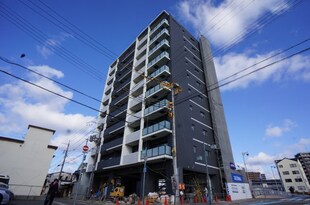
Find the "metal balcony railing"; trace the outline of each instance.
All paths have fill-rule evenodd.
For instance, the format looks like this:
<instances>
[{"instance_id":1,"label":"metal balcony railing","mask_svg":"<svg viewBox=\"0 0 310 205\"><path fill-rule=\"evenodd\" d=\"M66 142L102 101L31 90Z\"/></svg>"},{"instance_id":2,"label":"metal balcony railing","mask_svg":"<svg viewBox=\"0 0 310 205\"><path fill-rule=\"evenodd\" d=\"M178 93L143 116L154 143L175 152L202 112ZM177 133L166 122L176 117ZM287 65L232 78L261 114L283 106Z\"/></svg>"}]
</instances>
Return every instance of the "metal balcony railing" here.
<instances>
[{"instance_id":1,"label":"metal balcony railing","mask_svg":"<svg viewBox=\"0 0 310 205\"><path fill-rule=\"evenodd\" d=\"M170 102L166 99L164 99L160 101L151 106L150 106L147 108L146 108L144 112L144 116L145 116L152 112L160 109L160 108L168 106L168 102Z\"/></svg>"},{"instance_id":2,"label":"metal balcony railing","mask_svg":"<svg viewBox=\"0 0 310 205\"><path fill-rule=\"evenodd\" d=\"M148 68L154 65L163 58L165 57L169 59L169 53L165 51L163 52L155 58L148 63Z\"/></svg>"},{"instance_id":3,"label":"metal balcony railing","mask_svg":"<svg viewBox=\"0 0 310 205\"><path fill-rule=\"evenodd\" d=\"M169 41L166 39L164 39L149 51L149 56L156 50L162 46L164 44L165 44L169 45Z\"/></svg>"},{"instance_id":4,"label":"metal balcony railing","mask_svg":"<svg viewBox=\"0 0 310 205\"><path fill-rule=\"evenodd\" d=\"M159 28L164 24L170 25L169 24L169 23L167 19L163 19L160 23L153 28L150 33L152 34Z\"/></svg>"},{"instance_id":5,"label":"metal balcony railing","mask_svg":"<svg viewBox=\"0 0 310 205\"><path fill-rule=\"evenodd\" d=\"M155 157L163 155L167 155L171 156L171 147L167 145L164 145L150 149L147 149L146 152L147 158ZM143 150L142 152L141 150L141 155L140 159L144 159L145 154L145 150Z\"/></svg>"},{"instance_id":6,"label":"metal balcony railing","mask_svg":"<svg viewBox=\"0 0 310 205\"><path fill-rule=\"evenodd\" d=\"M165 34L169 35L169 32L165 27L162 31L157 34L151 39L149 43L150 45L160 37L161 35L165 33Z\"/></svg>"},{"instance_id":7,"label":"metal balcony railing","mask_svg":"<svg viewBox=\"0 0 310 205\"><path fill-rule=\"evenodd\" d=\"M144 136L163 129L169 129L170 131L171 127L170 122L168 121L163 121L161 122L160 122L151 126L147 127L143 129L143 134Z\"/></svg>"}]
</instances>

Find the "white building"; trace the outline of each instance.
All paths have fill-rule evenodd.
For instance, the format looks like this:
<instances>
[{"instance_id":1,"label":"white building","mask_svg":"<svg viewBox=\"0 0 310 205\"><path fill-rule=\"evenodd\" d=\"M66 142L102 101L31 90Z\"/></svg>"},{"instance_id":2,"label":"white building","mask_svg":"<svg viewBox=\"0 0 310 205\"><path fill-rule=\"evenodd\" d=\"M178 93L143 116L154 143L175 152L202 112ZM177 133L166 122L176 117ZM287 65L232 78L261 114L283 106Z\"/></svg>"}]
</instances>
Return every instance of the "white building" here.
<instances>
[{"instance_id":1,"label":"white building","mask_svg":"<svg viewBox=\"0 0 310 205\"><path fill-rule=\"evenodd\" d=\"M50 129L29 125L27 133L24 140L8 138L0 136L0 148L1 152L0 159L0 173L5 174L10 176L9 187L17 196L39 196L41 192L54 152L58 148L55 146L49 145L50 140L55 131Z\"/></svg>"},{"instance_id":2,"label":"white building","mask_svg":"<svg viewBox=\"0 0 310 205\"><path fill-rule=\"evenodd\" d=\"M306 192L310 191L310 186L305 174L300 163L297 159L293 158L292 159L284 158L285 159L275 161L277 166L278 171L282 181L284 188L286 192L290 192L289 187L293 187L295 191L300 192Z\"/></svg>"}]
</instances>

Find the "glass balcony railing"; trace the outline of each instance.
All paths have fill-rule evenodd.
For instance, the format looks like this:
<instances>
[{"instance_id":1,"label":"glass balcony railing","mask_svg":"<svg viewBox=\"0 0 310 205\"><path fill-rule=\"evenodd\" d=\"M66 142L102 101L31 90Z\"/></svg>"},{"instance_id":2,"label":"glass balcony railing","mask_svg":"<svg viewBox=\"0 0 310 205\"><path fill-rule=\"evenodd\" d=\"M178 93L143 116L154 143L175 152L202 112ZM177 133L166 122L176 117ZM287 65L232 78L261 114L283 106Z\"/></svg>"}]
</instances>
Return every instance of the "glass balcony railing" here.
<instances>
[{"instance_id":1,"label":"glass balcony railing","mask_svg":"<svg viewBox=\"0 0 310 205\"><path fill-rule=\"evenodd\" d=\"M154 111L158 110L163 107L167 107L169 102L167 99L164 99L160 101L149 107L145 109L144 113L144 117L145 116Z\"/></svg>"},{"instance_id":2,"label":"glass balcony railing","mask_svg":"<svg viewBox=\"0 0 310 205\"><path fill-rule=\"evenodd\" d=\"M158 39L161 35L165 33L169 35L169 32L166 28L164 29L151 39L149 44L151 45L152 43Z\"/></svg>"},{"instance_id":3,"label":"glass balcony railing","mask_svg":"<svg viewBox=\"0 0 310 205\"><path fill-rule=\"evenodd\" d=\"M161 85L157 85L155 86L150 89L146 91L145 96L147 97L161 89L162 89L162 86Z\"/></svg>"},{"instance_id":4,"label":"glass balcony railing","mask_svg":"<svg viewBox=\"0 0 310 205\"><path fill-rule=\"evenodd\" d=\"M158 61L164 57L170 58L169 57L169 53L165 51L163 52L149 63L148 64L148 68L152 66L158 62Z\"/></svg>"},{"instance_id":5,"label":"glass balcony railing","mask_svg":"<svg viewBox=\"0 0 310 205\"><path fill-rule=\"evenodd\" d=\"M165 65L161 67L154 72L150 74L150 77L154 77L163 72L164 71L170 72L169 71L169 67L166 65Z\"/></svg>"},{"instance_id":6,"label":"glass balcony railing","mask_svg":"<svg viewBox=\"0 0 310 205\"><path fill-rule=\"evenodd\" d=\"M169 121L164 121L160 122L151 126L147 127L143 129L143 134L144 136L157 131L164 129L171 129L171 126Z\"/></svg>"},{"instance_id":7,"label":"glass balcony railing","mask_svg":"<svg viewBox=\"0 0 310 205\"><path fill-rule=\"evenodd\" d=\"M169 46L169 41L167 39L163 39L162 41L149 51L149 56L155 51L163 45L166 44Z\"/></svg>"},{"instance_id":8,"label":"glass balcony railing","mask_svg":"<svg viewBox=\"0 0 310 205\"><path fill-rule=\"evenodd\" d=\"M162 21L151 30L151 34L152 33L162 26L162 25L166 23L168 26L169 24L169 23L167 19L163 19Z\"/></svg>"},{"instance_id":9,"label":"glass balcony railing","mask_svg":"<svg viewBox=\"0 0 310 205\"><path fill-rule=\"evenodd\" d=\"M155 157L158 156L167 155L171 156L171 147L167 145L161 145L163 146L156 147L154 148L141 151L141 158L139 159L144 159L145 153L146 151L147 158Z\"/></svg>"}]
</instances>

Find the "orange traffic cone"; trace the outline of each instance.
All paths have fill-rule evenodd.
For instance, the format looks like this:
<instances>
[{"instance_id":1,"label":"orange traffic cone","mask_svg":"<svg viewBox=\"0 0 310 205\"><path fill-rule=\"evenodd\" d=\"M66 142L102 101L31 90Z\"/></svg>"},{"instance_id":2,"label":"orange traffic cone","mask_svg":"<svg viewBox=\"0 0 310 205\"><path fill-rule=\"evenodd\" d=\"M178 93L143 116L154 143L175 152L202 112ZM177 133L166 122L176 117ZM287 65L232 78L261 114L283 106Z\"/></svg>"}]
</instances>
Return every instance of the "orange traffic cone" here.
<instances>
[{"instance_id":1,"label":"orange traffic cone","mask_svg":"<svg viewBox=\"0 0 310 205\"><path fill-rule=\"evenodd\" d=\"M141 205L140 198L138 198L138 205Z\"/></svg>"},{"instance_id":2,"label":"orange traffic cone","mask_svg":"<svg viewBox=\"0 0 310 205\"><path fill-rule=\"evenodd\" d=\"M116 200L116 205L119 205L119 201L117 197Z\"/></svg>"},{"instance_id":3,"label":"orange traffic cone","mask_svg":"<svg viewBox=\"0 0 310 205\"><path fill-rule=\"evenodd\" d=\"M164 205L168 205L167 197L165 197Z\"/></svg>"},{"instance_id":4,"label":"orange traffic cone","mask_svg":"<svg viewBox=\"0 0 310 205\"><path fill-rule=\"evenodd\" d=\"M229 195L226 196L226 201L231 202L231 196Z\"/></svg>"},{"instance_id":5,"label":"orange traffic cone","mask_svg":"<svg viewBox=\"0 0 310 205\"><path fill-rule=\"evenodd\" d=\"M215 202L219 202L217 195L216 193L215 196Z\"/></svg>"}]
</instances>

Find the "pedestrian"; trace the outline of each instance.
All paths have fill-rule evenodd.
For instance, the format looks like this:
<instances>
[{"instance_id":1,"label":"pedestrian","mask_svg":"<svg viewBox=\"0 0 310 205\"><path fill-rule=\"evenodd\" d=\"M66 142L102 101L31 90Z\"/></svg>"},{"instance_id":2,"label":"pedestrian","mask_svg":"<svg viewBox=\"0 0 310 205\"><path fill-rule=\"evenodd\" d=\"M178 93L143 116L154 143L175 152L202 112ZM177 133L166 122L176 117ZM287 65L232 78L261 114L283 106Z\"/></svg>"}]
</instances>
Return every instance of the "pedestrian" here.
<instances>
[{"instance_id":1,"label":"pedestrian","mask_svg":"<svg viewBox=\"0 0 310 205\"><path fill-rule=\"evenodd\" d=\"M58 192L58 186L59 188L58 179L56 179L49 185L49 189L46 197L44 203L44 205L52 205L54 198Z\"/></svg>"}]
</instances>

